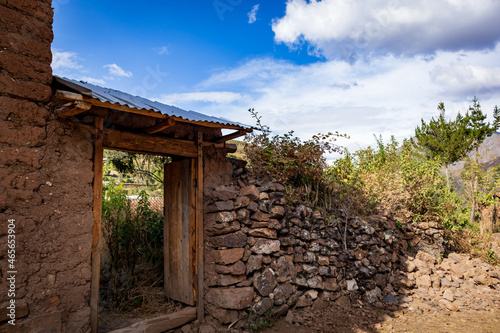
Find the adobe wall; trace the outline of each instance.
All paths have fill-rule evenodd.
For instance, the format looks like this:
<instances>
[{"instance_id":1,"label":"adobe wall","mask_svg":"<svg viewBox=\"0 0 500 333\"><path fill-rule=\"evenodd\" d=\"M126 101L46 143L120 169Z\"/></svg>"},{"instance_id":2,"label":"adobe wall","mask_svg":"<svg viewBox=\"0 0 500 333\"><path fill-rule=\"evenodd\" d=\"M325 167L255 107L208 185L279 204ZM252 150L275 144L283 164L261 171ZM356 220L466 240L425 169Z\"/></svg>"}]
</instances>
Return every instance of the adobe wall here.
<instances>
[{"instance_id":1,"label":"adobe wall","mask_svg":"<svg viewBox=\"0 0 500 333\"><path fill-rule=\"evenodd\" d=\"M93 156L92 139L89 134L55 118L49 110L52 92L50 86L52 79L51 63L52 21L53 13L50 0L31 1L25 0L1 0L0 5L0 231L0 314L0 332L30 332L42 329L53 332L88 332L89 313L91 233L93 221L92 208ZM16 247L15 276L15 298L8 295L7 271L12 270L7 267L7 242L8 222L12 218L15 222ZM12 298L16 301L16 327L5 323L7 306Z\"/></svg>"}]
</instances>

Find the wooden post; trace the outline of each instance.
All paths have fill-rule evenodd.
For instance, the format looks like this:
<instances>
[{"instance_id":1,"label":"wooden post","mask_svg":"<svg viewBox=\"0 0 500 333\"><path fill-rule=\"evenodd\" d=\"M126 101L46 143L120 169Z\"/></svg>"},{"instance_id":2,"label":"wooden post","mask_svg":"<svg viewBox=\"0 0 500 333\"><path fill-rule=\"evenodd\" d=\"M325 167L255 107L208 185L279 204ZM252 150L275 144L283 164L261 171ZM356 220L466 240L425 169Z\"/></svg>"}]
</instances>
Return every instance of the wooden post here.
<instances>
[{"instance_id":1,"label":"wooden post","mask_svg":"<svg viewBox=\"0 0 500 333\"><path fill-rule=\"evenodd\" d=\"M93 134L94 144L94 184L93 182L94 197L93 216L94 218L92 244L91 263L91 277L90 324L92 333L98 333L98 327L99 293L100 265L101 245L101 222L102 200L102 188L103 166L103 117L94 117L94 130Z\"/></svg>"},{"instance_id":2,"label":"wooden post","mask_svg":"<svg viewBox=\"0 0 500 333\"><path fill-rule=\"evenodd\" d=\"M198 279L197 284L197 319L201 321L204 319L204 244L204 239L203 235L204 231L203 224L203 187L204 189L203 180L203 133L199 132L197 134L197 152L198 150L196 177L197 177L196 200L196 246L197 274Z\"/></svg>"}]
</instances>

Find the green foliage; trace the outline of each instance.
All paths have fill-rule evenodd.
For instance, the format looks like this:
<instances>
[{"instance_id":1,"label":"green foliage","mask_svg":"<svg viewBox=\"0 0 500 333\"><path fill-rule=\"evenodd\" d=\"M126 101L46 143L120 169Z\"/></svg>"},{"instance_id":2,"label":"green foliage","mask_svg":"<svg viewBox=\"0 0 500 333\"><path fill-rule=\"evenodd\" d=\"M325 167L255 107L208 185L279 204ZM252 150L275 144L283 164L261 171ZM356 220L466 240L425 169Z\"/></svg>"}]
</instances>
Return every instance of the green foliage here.
<instances>
[{"instance_id":1,"label":"green foliage","mask_svg":"<svg viewBox=\"0 0 500 333\"><path fill-rule=\"evenodd\" d=\"M496 105L494 111L494 120L493 124L485 122L486 116L481 110L480 102L474 96L473 103L464 117L459 112L455 120L446 120L444 103L439 103L438 108L440 114L437 119L432 118L427 125L422 118L421 126L417 126L415 130L415 137L417 141L414 145L423 151L430 159L439 158L446 166L463 159L473 150L478 148L487 136L491 136L499 127L500 123L500 112Z\"/></svg>"},{"instance_id":2,"label":"green foliage","mask_svg":"<svg viewBox=\"0 0 500 333\"><path fill-rule=\"evenodd\" d=\"M398 143L392 137L389 143L384 145L382 140L378 137L377 141L378 149L376 150L370 147L360 150L353 155L347 154L341 159L336 161L328 171L336 183L343 184L345 194L359 193L351 205L357 206L357 211L368 211L375 206L368 203L376 203L378 207L393 212L398 217L399 221L412 221L427 220L439 222L449 228L461 228L465 222L463 204L458 195L448 188L446 178L441 171L441 164L439 160L426 158L414 150L411 142L405 141L398 152Z\"/></svg>"},{"instance_id":3,"label":"green foliage","mask_svg":"<svg viewBox=\"0 0 500 333\"><path fill-rule=\"evenodd\" d=\"M118 186L114 183L109 183L103 189L102 216L102 223L103 239L106 251L109 256L109 265L108 270L111 277L114 299L117 300L117 290L132 287L136 279L136 267L138 263L149 262L160 276L163 271L163 217L161 213L153 210L149 207L148 196L145 191L139 194L139 202L136 208L132 208L122 184Z\"/></svg>"},{"instance_id":4,"label":"green foliage","mask_svg":"<svg viewBox=\"0 0 500 333\"><path fill-rule=\"evenodd\" d=\"M494 262L498 261L499 259L496 254L495 251L491 250L488 250L486 254L489 259L489 261Z\"/></svg>"},{"instance_id":5,"label":"green foliage","mask_svg":"<svg viewBox=\"0 0 500 333\"><path fill-rule=\"evenodd\" d=\"M261 130L259 134L253 133L246 137L245 153L250 162L250 166L255 173L260 176L266 175L277 181L287 183L299 187L308 184L319 184L322 180L323 172L326 167L326 153L333 153L341 151L340 147L335 144L336 138L345 136L338 133L318 134L313 136L310 140L304 141L295 136L293 131L280 135L271 136L269 128L261 123L261 117L252 109L248 110L256 120Z\"/></svg>"},{"instance_id":6,"label":"green foliage","mask_svg":"<svg viewBox=\"0 0 500 333\"><path fill-rule=\"evenodd\" d=\"M141 182L148 185L152 185L156 187L163 188L163 182L164 164L168 163L171 161L170 157L138 154L115 151L106 151L106 153L109 158L111 165L120 173L127 177L125 181L132 184L133 180L130 176L138 176Z\"/></svg>"},{"instance_id":7,"label":"green foliage","mask_svg":"<svg viewBox=\"0 0 500 333\"><path fill-rule=\"evenodd\" d=\"M254 331L258 331L265 328L272 327L273 318L272 313L272 309L271 309L267 311L263 315L259 315L250 310L249 316L247 322L247 327L248 327Z\"/></svg>"},{"instance_id":8,"label":"green foliage","mask_svg":"<svg viewBox=\"0 0 500 333\"><path fill-rule=\"evenodd\" d=\"M401 222L402 221L396 220L395 223L396 227L400 229L400 230L404 230L406 227L406 225Z\"/></svg>"},{"instance_id":9,"label":"green foliage","mask_svg":"<svg viewBox=\"0 0 500 333\"><path fill-rule=\"evenodd\" d=\"M440 102L438 106L440 113L437 119L432 118L427 125L421 118L421 127L417 126L415 130L415 137L417 141L415 145L423 151L429 158L433 159L440 158L446 166L464 158L472 149L470 140L466 139L467 135L467 125L469 121L468 116L464 118L459 112L455 120L446 120L444 103Z\"/></svg>"},{"instance_id":10,"label":"green foliage","mask_svg":"<svg viewBox=\"0 0 500 333\"><path fill-rule=\"evenodd\" d=\"M478 214L480 205L486 207L498 203L498 199L495 195L500 189L500 168L496 167L485 170L478 161L480 160L480 155L478 153L473 157L467 157L464 165L464 169L461 174L463 185L463 194L467 201L468 206L471 212L470 222L474 222L479 218Z\"/></svg>"},{"instance_id":11,"label":"green foliage","mask_svg":"<svg viewBox=\"0 0 500 333\"><path fill-rule=\"evenodd\" d=\"M267 177L296 189L296 194L315 205L321 200L328 201L328 185L325 178L326 160L325 153L341 153L341 148L334 143L338 137L347 137L339 133L317 134L308 140L304 141L295 136L293 131L282 135L271 136L269 128L261 123L261 117L252 108L249 111L256 120L257 126L261 129L260 133L251 133L245 140L245 154L249 162L249 166L258 177Z\"/></svg>"}]
</instances>

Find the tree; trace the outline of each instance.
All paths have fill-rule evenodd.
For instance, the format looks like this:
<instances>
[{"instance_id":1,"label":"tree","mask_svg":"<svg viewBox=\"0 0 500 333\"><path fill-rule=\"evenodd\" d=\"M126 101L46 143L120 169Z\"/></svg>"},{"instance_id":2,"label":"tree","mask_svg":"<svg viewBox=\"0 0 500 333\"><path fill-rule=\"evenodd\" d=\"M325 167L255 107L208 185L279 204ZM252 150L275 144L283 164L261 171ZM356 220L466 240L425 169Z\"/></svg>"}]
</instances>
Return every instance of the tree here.
<instances>
[{"instance_id":1,"label":"tree","mask_svg":"<svg viewBox=\"0 0 500 333\"><path fill-rule=\"evenodd\" d=\"M421 119L421 127L415 128L415 136L417 140L416 146L422 150L429 158L439 158L446 167L447 166L465 158L474 150L477 165L478 149L486 137L490 136L500 127L500 112L496 105L494 109L494 120L492 124L486 121L486 116L482 111L478 99L474 96L473 104L463 117L459 112L455 120L446 120L444 103L439 103L438 108L440 114L437 119L432 118L428 125ZM473 222L476 212L478 200L478 173L473 170L469 170L464 185L470 187L465 192L471 210L470 221ZM472 168L475 163L466 163L466 168Z\"/></svg>"},{"instance_id":2,"label":"tree","mask_svg":"<svg viewBox=\"0 0 500 333\"><path fill-rule=\"evenodd\" d=\"M170 157L147 155L114 151L109 151L108 155L111 163L119 173L126 174L134 174L140 177L145 184L163 187L164 179L163 181L164 164L168 163L171 161Z\"/></svg>"},{"instance_id":3,"label":"tree","mask_svg":"<svg viewBox=\"0 0 500 333\"><path fill-rule=\"evenodd\" d=\"M474 96L473 104L463 117L459 112L454 120L446 120L444 102L439 102L438 107L440 114L437 119L432 118L428 124L421 118L421 126L415 129L416 146L422 150L429 158L439 158L446 165L452 164L466 157L471 151L475 150L479 147L486 137L491 136L500 126L500 111L496 105L494 109L494 123L485 122L486 116L482 111L479 101Z\"/></svg>"},{"instance_id":4,"label":"tree","mask_svg":"<svg viewBox=\"0 0 500 333\"><path fill-rule=\"evenodd\" d=\"M438 158L446 166L454 163L464 158L469 152L471 148L468 140L464 140L467 134L467 127L468 119L459 113L455 120L446 120L444 103L440 102L437 107L440 112L438 119L431 118L428 124L421 118L421 126L415 129L415 134L416 142L413 141L414 145L418 147L426 156L433 159Z\"/></svg>"}]
</instances>

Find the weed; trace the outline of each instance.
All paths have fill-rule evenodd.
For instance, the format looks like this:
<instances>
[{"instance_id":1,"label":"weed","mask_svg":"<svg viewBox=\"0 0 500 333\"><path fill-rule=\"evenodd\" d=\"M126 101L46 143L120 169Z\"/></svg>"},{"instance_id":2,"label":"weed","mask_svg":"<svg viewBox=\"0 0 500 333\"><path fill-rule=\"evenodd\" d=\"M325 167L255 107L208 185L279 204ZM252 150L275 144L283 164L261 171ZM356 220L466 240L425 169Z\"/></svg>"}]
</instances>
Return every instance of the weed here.
<instances>
[{"instance_id":1,"label":"weed","mask_svg":"<svg viewBox=\"0 0 500 333\"><path fill-rule=\"evenodd\" d=\"M271 308L262 315L259 315L254 312L251 309L250 311L247 323L247 326L254 331L258 331L264 328L271 327L272 325L272 321L273 317L272 316L273 311Z\"/></svg>"},{"instance_id":2,"label":"weed","mask_svg":"<svg viewBox=\"0 0 500 333\"><path fill-rule=\"evenodd\" d=\"M395 223L396 227L400 229L400 230L404 230L406 229L406 225L401 222L402 221L396 220Z\"/></svg>"}]
</instances>

